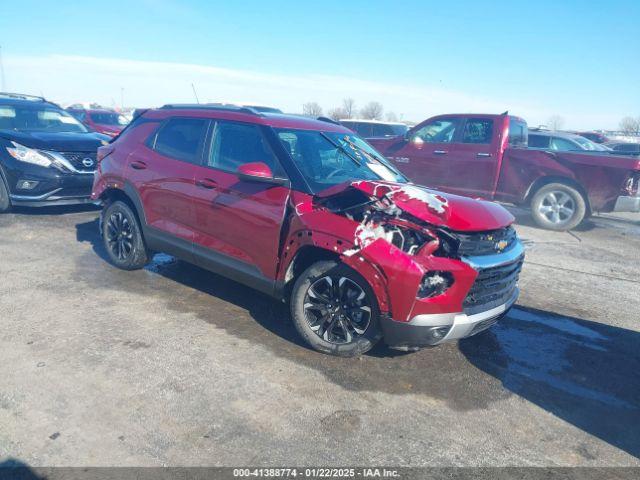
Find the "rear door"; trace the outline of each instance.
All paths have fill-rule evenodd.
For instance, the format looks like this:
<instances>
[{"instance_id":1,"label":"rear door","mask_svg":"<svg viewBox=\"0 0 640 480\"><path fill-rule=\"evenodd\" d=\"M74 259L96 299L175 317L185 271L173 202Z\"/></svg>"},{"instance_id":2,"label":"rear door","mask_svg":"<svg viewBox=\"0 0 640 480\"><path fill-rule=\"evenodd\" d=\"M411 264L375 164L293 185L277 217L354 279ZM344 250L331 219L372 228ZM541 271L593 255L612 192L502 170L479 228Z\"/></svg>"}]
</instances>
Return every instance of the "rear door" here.
<instances>
[{"instance_id":1,"label":"rear door","mask_svg":"<svg viewBox=\"0 0 640 480\"><path fill-rule=\"evenodd\" d=\"M276 176L285 177L284 171L269 144L261 126L236 122L219 120L212 127L203 165L195 167L195 181L197 192L194 202L197 227L194 238L194 251L199 261L207 262L207 267L261 290L268 289L276 275L281 230L290 189L284 186L241 180L237 174L238 167L246 163L262 162L268 165Z\"/></svg>"},{"instance_id":2,"label":"rear door","mask_svg":"<svg viewBox=\"0 0 640 480\"><path fill-rule=\"evenodd\" d=\"M197 189L194 183L195 165L201 161L203 148L209 123L208 119L175 117L164 122L147 141L131 153L129 157L126 176L134 185L140 196L147 224L155 230L164 240L173 241L177 239L181 246L191 251L194 234L195 213L192 199L196 193Z\"/></svg>"},{"instance_id":3,"label":"rear door","mask_svg":"<svg viewBox=\"0 0 640 480\"><path fill-rule=\"evenodd\" d=\"M448 182L448 172L450 159L454 154L454 141L458 132L460 120L455 117L437 117L428 120L417 126L410 132L408 140L390 148L385 154L409 179L418 184L440 189L447 190Z\"/></svg>"},{"instance_id":4,"label":"rear door","mask_svg":"<svg viewBox=\"0 0 640 480\"><path fill-rule=\"evenodd\" d=\"M450 156L448 166L447 190L459 194L476 197L491 198L497 173L499 145L499 136L497 132L501 125L494 118L482 117L466 117L463 122L461 133L456 139L455 154Z\"/></svg>"}]
</instances>

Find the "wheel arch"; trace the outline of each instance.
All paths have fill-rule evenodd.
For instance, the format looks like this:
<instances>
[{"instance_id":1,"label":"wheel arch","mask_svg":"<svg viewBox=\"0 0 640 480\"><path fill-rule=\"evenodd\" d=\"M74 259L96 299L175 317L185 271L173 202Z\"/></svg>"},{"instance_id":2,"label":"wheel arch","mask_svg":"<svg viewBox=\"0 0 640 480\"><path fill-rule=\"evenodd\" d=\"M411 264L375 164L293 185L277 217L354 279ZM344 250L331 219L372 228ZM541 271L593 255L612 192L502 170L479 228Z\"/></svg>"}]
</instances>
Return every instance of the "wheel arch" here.
<instances>
[{"instance_id":1,"label":"wheel arch","mask_svg":"<svg viewBox=\"0 0 640 480\"><path fill-rule=\"evenodd\" d=\"M340 261L340 255L334 252L318 246L312 245L304 245L299 248L295 254L292 260L288 263L283 280L283 292L286 298L289 298L295 281L299 276L304 271L313 264L319 261L328 260Z\"/></svg>"},{"instance_id":2,"label":"wheel arch","mask_svg":"<svg viewBox=\"0 0 640 480\"><path fill-rule=\"evenodd\" d=\"M576 180L569 177L561 176L545 176L539 178L532 183L527 190L525 197L525 204L529 205L534 195L543 187L550 184L555 183L565 184L566 185L576 189L582 196L585 201L588 216L592 213L589 197L587 192L583 185Z\"/></svg>"},{"instance_id":3,"label":"wheel arch","mask_svg":"<svg viewBox=\"0 0 640 480\"><path fill-rule=\"evenodd\" d=\"M140 199L135 189L130 185L125 183L122 187L108 187L100 194L99 199L105 206L112 202L120 200L127 204L134 212L143 229L143 233L147 226L145 213Z\"/></svg>"}]
</instances>

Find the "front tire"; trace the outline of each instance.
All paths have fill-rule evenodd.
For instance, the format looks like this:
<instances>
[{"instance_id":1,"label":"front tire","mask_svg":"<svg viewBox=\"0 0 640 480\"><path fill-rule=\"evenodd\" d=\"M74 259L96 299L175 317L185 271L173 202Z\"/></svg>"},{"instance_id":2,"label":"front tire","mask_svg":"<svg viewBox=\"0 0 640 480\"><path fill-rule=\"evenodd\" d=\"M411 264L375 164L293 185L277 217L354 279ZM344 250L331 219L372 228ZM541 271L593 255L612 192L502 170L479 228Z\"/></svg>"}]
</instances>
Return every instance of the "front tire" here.
<instances>
[{"instance_id":1,"label":"front tire","mask_svg":"<svg viewBox=\"0 0 640 480\"><path fill-rule=\"evenodd\" d=\"M345 265L334 261L320 261L307 268L297 279L293 287L290 304L292 320L299 334L311 347L321 352L342 357L353 357L364 353L371 349L381 338L379 323L379 309L375 295L368 283L361 275Z\"/></svg>"},{"instance_id":2,"label":"front tire","mask_svg":"<svg viewBox=\"0 0 640 480\"><path fill-rule=\"evenodd\" d=\"M149 253L143 239L140 225L135 214L129 205L121 201L116 201L108 206L103 212L102 223L102 235L106 251L112 264L123 270L134 270L143 268L149 262Z\"/></svg>"},{"instance_id":3,"label":"front tire","mask_svg":"<svg viewBox=\"0 0 640 480\"><path fill-rule=\"evenodd\" d=\"M3 177L0 173L0 213L8 213L11 209L12 205L10 200L8 188L7 188Z\"/></svg>"},{"instance_id":4,"label":"front tire","mask_svg":"<svg viewBox=\"0 0 640 480\"><path fill-rule=\"evenodd\" d=\"M583 221L587 211L585 199L580 192L571 186L561 183L551 183L540 188L533 196L531 200L531 210L533 218L536 224L543 228L558 231L564 231L573 229Z\"/></svg>"}]
</instances>

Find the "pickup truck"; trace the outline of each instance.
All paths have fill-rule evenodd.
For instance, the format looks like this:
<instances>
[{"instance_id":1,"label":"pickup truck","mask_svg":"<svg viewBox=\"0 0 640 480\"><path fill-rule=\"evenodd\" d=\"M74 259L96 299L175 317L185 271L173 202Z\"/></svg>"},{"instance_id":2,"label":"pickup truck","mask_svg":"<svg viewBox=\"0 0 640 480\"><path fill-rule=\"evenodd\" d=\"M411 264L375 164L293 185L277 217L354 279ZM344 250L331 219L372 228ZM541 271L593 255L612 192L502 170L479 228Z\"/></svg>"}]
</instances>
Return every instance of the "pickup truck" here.
<instances>
[{"instance_id":1,"label":"pickup truck","mask_svg":"<svg viewBox=\"0 0 640 480\"><path fill-rule=\"evenodd\" d=\"M368 139L371 144L390 160L415 183L458 194L530 207L534 221L543 228L562 231L572 229L594 212L640 211L640 156L624 157L602 152L580 151L554 151L528 149L528 128L525 120L505 113L500 115L484 114L451 114L432 117L415 126L402 136Z\"/></svg>"}]
</instances>

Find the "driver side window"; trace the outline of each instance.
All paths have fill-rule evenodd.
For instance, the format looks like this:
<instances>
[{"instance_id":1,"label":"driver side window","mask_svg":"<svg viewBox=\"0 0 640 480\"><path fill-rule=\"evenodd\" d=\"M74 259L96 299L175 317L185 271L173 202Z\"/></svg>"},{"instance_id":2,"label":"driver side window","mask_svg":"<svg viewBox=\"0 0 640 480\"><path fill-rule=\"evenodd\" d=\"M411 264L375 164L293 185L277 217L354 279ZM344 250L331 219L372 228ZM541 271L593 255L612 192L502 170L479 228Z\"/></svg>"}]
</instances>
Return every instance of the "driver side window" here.
<instances>
[{"instance_id":1,"label":"driver side window","mask_svg":"<svg viewBox=\"0 0 640 480\"><path fill-rule=\"evenodd\" d=\"M271 149L257 126L230 122L218 121L214 130L209 157L207 161L208 166L229 172L235 173L241 165L254 162L262 162L269 166L275 176L280 176L284 173Z\"/></svg>"},{"instance_id":2,"label":"driver side window","mask_svg":"<svg viewBox=\"0 0 640 480\"><path fill-rule=\"evenodd\" d=\"M424 142L431 143L451 143L453 140L457 126L457 122L454 120L441 119L439 120L435 120L424 125L417 130L412 135L413 139L418 139Z\"/></svg>"}]
</instances>

